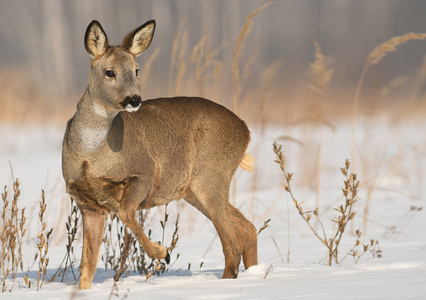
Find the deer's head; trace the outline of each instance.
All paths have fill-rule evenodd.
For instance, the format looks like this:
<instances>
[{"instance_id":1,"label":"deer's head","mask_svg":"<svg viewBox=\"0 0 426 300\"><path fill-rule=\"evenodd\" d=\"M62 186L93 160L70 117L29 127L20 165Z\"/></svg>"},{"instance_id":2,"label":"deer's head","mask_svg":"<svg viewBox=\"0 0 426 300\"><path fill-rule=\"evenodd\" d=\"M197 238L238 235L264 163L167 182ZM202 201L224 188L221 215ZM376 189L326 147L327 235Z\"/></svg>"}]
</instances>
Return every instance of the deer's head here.
<instances>
[{"instance_id":1,"label":"deer's head","mask_svg":"<svg viewBox=\"0 0 426 300\"><path fill-rule=\"evenodd\" d=\"M85 38L85 47L91 58L91 69L89 79L89 92L91 97L101 109L107 112L116 112L124 110L130 112L137 111L141 104L141 98L139 78L139 68L135 58L147 49L150 44L154 34L155 26L155 21L152 20L137 28L127 35L119 46L109 46L107 37L100 23L94 20L89 25L86 31Z\"/></svg>"}]
</instances>

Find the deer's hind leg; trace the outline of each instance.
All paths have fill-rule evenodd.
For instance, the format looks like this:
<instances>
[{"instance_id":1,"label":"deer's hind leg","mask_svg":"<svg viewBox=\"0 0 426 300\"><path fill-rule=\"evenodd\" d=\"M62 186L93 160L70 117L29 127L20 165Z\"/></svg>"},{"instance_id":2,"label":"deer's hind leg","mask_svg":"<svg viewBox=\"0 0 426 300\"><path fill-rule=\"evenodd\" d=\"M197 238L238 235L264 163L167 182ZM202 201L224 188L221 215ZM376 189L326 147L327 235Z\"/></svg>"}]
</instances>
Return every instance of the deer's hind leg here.
<instances>
[{"instance_id":1,"label":"deer's hind leg","mask_svg":"<svg viewBox=\"0 0 426 300\"><path fill-rule=\"evenodd\" d=\"M242 243L243 253L242 251L243 258L243 262L246 269L254 265L257 265L257 231L253 224L244 217L241 212L229 203L228 202L228 206L232 216L235 227L236 232L237 232Z\"/></svg>"},{"instance_id":2,"label":"deer's hind leg","mask_svg":"<svg viewBox=\"0 0 426 300\"><path fill-rule=\"evenodd\" d=\"M255 227L234 207L229 202L229 184L230 180L223 176L209 176L209 181L196 181L192 183L190 188L184 197L186 201L193 205L211 220L217 231L221 241L225 259L225 269L223 274L223 278L237 278L239 267L242 255L246 269L251 266L257 264L257 235Z\"/></svg>"}]
</instances>

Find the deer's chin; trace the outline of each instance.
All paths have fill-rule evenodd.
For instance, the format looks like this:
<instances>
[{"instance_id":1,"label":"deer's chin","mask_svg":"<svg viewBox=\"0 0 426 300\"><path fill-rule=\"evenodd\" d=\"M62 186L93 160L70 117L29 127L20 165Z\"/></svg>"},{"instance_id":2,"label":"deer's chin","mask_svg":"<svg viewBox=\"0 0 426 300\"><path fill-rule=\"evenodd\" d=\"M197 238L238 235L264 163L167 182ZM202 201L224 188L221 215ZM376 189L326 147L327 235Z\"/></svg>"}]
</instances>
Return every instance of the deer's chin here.
<instances>
[{"instance_id":1,"label":"deer's chin","mask_svg":"<svg viewBox=\"0 0 426 300\"><path fill-rule=\"evenodd\" d=\"M139 106L134 107L129 104L127 104L125 108L125 111L130 112L130 113L135 112L140 108L141 104L137 105Z\"/></svg>"}]
</instances>

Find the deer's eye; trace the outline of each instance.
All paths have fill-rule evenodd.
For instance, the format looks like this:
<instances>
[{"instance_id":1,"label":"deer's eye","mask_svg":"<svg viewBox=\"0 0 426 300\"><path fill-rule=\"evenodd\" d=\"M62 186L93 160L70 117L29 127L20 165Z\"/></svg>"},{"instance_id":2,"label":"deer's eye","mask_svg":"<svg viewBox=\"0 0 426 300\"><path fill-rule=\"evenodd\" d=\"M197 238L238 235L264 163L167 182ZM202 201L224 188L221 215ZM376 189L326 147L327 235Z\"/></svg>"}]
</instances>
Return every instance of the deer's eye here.
<instances>
[{"instance_id":1,"label":"deer's eye","mask_svg":"<svg viewBox=\"0 0 426 300\"><path fill-rule=\"evenodd\" d=\"M105 74L106 76L111 78L115 77L115 72L111 70L106 70Z\"/></svg>"},{"instance_id":2,"label":"deer's eye","mask_svg":"<svg viewBox=\"0 0 426 300\"><path fill-rule=\"evenodd\" d=\"M136 69L136 76L138 76L140 70L138 69Z\"/></svg>"}]
</instances>

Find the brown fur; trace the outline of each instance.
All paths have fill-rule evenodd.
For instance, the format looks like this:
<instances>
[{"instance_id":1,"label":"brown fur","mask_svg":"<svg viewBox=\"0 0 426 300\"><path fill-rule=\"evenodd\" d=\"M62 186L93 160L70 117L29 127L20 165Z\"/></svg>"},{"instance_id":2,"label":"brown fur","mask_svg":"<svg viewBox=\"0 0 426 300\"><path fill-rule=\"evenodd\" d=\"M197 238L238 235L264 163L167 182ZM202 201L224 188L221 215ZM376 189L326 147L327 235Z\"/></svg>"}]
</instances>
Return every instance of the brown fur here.
<instances>
[{"instance_id":1,"label":"brown fur","mask_svg":"<svg viewBox=\"0 0 426 300\"><path fill-rule=\"evenodd\" d=\"M257 264L257 237L255 227L235 208L229 204L229 188L232 177L243 159L249 142L249 131L245 123L225 107L201 98L166 98L144 101L136 112L126 112L120 103L127 97L141 94L135 72L137 65L134 58L148 47L156 24L150 21L130 33L119 47L96 43L108 43L108 39L98 35L105 33L98 22L94 21L88 27L85 38L87 50L92 57L92 66L87 90L77 106L77 112L68 123L63 144L63 172L68 192L77 202L83 216L83 246L80 283L80 289L90 288L98 259L104 230L105 216L112 211L118 212L122 221L135 235L151 258L166 259L168 254L165 248L149 240L135 219L136 210L166 204L173 200L183 198L198 209L213 222L222 243L225 260L224 279L237 277L241 256L246 268ZM105 76L105 70L114 69L115 78Z\"/></svg>"}]
</instances>

